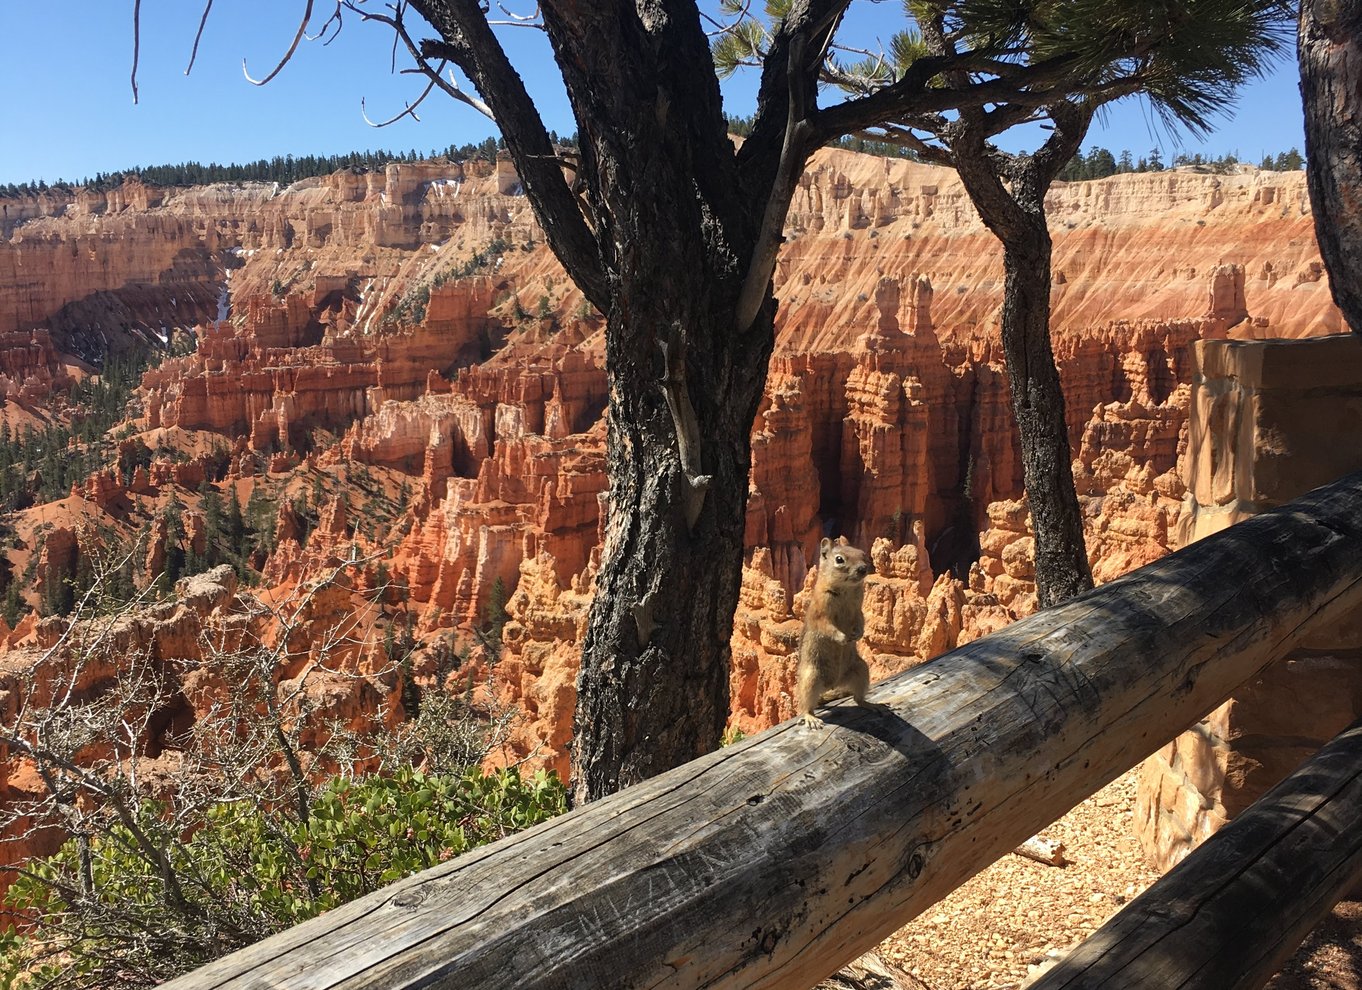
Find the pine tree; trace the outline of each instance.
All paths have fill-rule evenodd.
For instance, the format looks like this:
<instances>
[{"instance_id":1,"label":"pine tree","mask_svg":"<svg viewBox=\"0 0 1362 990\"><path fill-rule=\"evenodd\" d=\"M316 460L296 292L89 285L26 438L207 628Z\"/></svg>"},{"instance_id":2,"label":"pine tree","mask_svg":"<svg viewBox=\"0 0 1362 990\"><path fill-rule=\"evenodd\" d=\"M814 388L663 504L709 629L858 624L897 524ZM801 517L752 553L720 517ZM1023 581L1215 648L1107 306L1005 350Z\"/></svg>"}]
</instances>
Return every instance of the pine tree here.
<instances>
[{"instance_id":1,"label":"pine tree","mask_svg":"<svg viewBox=\"0 0 1362 990\"><path fill-rule=\"evenodd\" d=\"M224 517L221 498L217 491L205 481L201 489L200 507L204 518L205 547L202 558L195 562L200 566L190 569L191 573L214 566L224 558L219 547L223 537Z\"/></svg>"},{"instance_id":2,"label":"pine tree","mask_svg":"<svg viewBox=\"0 0 1362 990\"><path fill-rule=\"evenodd\" d=\"M229 497L224 524L224 535L229 549L232 554L239 556L245 553L246 548L244 544L246 525L236 483L230 483L229 488Z\"/></svg>"},{"instance_id":3,"label":"pine tree","mask_svg":"<svg viewBox=\"0 0 1362 990\"><path fill-rule=\"evenodd\" d=\"M13 629L28 610L20 594L17 581L11 580L7 589L0 611L9 627Z\"/></svg>"},{"instance_id":4,"label":"pine tree","mask_svg":"<svg viewBox=\"0 0 1362 990\"><path fill-rule=\"evenodd\" d=\"M1240 84L1264 71L1272 56L1285 47L1288 24L1286 8L1276 0L1199 0L1180 5L1182 19L1169 19L1166 5L1156 0L1109 4L1074 2L972 3L935 0L910 4L917 30L894 39L896 80L912 79L924 56L947 59L958 55L962 38L977 32L1019 47L1029 68L1047 65L1063 50L1075 60L1057 88L1065 95L1045 101L1046 135L1031 154L1008 153L995 146L994 139L1017 123L1035 120L1039 113L1029 95L990 101L987 107L961 105L957 117L877 124L914 146L926 160L955 168L982 221L1003 244L1004 276L1001 341L1020 438L1023 472L1034 524L1037 594L1041 606L1053 605L1093 587L1081 512L1073 486L1064 400L1050 340L1051 245L1044 199L1058 173L1076 154L1096 114L1106 104L1142 91L1170 119L1202 132ZM976 80L972 72L942 73L939 87L963 95ZM1156 147L1143 167L1159 171L1165 166ZM865 88L866 98L879 99L885 79ZM732 34L733 56L743 57L740 36ZM820 120L838 120L838 110L819 111ZM1139 59L1131 49L1135 34L1143 37Z\"/></svg>"},{"instance_id":5,"label":"pine tree","mask_svg":"<svg viewBox=\"0 0 1362 990\"><path fill-rule=\"evenodd\" d=\"M487 619L489 627L499 639L501 631L509 617L505 607L509 598L505 583L501 577L497 577L494 581L489 593L487 608Z\"/></svg>"},{"instance_id":6,"label":"pine tree","mask_svg":"<svg viewBox=\"0 0 1362 990\"><path fill-rule=\"evenodd\" d=\"M125 560L110 574L107 597L114 610L120 608L132 600L136 595L136 589L134 584L132 563L130 558Z\"/></svg>"},{"instance_id":7,"label":"pine tree","mask_svg":"<svg viewBox=\"0 0 1362 990\"><path fill-rule=\"evenodd\" d=\"M1098 179L1107 177L1116 174L1118 166L1117 160L1107 148L1097 147L1090 151L1087 161L1089 178Z\"/></svg>"},{"instance_id":8,"label":"pine tree","mask_svg":"<svg viewBox=\"0 0 1362 990\"><path fill-rule=\"evenodd\" d=\"M1275 166L1276 171L1300 171L1304 165L1304 160L1299 150L1293 146L1289 151L1281 153L1276 157Z\"/></svg>"},{"instance_id":9,"label":"pine tree","mask_svg":"<svg viewBox=\"0 0 1362 990\"><path fill-rule=\"evenodd\" d=\"M173 590L176 583L186 572L185 533L183 519L183 508L177 497L173 493L171 500L162 514L165 522L164 563L162 573L155 578L158 591L167 597Z\"/></svg>"}]
</instances>

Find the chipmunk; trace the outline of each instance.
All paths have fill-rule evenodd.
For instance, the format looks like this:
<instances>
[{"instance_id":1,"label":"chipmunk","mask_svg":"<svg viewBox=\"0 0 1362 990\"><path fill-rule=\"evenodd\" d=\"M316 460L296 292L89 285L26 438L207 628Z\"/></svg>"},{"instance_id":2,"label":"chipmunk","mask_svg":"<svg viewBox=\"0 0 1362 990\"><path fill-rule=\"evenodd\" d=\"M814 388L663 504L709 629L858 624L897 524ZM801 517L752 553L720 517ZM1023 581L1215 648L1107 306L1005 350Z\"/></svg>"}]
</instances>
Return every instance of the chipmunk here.
<instances>
[{"instance_id":1,"label":"chipmunk","mask_svg":"<svg viewBox=\"0 0 1362 990\"><path fill-rule=\"evenodd\" d=\"M844 537L835 542L825 537L820 544L817 574L805 615L800 642L796 689L797 707L804 723L813 729L825 724L812 710L823 701L851 695L858 706L876 711L889 711L886 706L867 701L865 696L869 686L869 670L856 645L864 633L863 597L865 576L871 569L866 552L849 545Z\"/></svg>"}]
</instances>

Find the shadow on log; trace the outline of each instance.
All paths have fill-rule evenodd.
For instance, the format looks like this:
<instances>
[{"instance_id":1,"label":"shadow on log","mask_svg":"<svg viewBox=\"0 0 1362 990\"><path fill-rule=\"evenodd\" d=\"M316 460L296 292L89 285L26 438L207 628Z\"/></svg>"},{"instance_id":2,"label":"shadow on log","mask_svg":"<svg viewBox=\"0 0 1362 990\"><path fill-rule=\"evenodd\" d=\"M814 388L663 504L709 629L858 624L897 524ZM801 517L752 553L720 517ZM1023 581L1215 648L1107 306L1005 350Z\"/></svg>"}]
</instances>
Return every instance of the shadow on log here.
<instances>
[{"instance_id":1,"label":"shadow on log","mask_svg":"<svg viewBox=\"0 0 1362 990\"><path fill-rule=\"evenodd\" d=\"M893 708L892 716L833 706L821 731L787 723L532 829L405 880L166 984L170 988L305 988L810 987L879 941L1203 716L1257 670L1362 604L1362 478L1357 474L1227 530L1059 607L1047 610L878 685L871 696Z\"/></svg>"}]
</instances>

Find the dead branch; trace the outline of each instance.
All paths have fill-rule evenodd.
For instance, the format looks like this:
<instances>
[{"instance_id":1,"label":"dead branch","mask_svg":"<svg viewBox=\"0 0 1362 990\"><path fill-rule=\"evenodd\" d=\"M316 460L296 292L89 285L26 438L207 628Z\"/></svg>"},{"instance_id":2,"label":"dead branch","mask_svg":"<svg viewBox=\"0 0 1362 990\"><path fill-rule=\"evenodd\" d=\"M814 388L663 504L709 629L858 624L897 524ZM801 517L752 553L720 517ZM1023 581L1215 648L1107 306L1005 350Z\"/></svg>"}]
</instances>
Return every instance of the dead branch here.
<instances>
[{"instance_id":1,"label":"dead branch","mask_svg":"<svg viewBox=\"0 0 1362 990\"><path fill-rule=\"evenodd\" d=\"M527 15L519 15L508 9L504 3L498 0L497 6L509 20L489 20L489 24L504 26L530 27L539 29L543 29L540 4L536 3L533 14Z\"/></svg>"},{"instance_id":2,"label":"dead branch","mask_svg":"<svg viewBox=\"0 0 1362 990\"><path fill-rule=\"evenodd\" d=\"M436 69L436 75L432 76L425 88L414 102L408 103L403 111L384 121L374 122L367 116L365 99L361 98L361 114L366 123L372 127L379 128L388 126L408 116L419 122L419 117L415 112L440 81L438 73L444 69L444 62Z\"/></svg>"},{"instance_id":3,"label":"dead branch","mask_svg":"<svg viewBox=\"0 0 1362 990\"><path fill-rule=\"evenodd\" d=\"M1043 839L1038 836L1034 836L1012 850L1014 854L1045 865L1062 867L1068 864L1065 854L1065 848L1063 843L1055 840Z\"/></svg>"},{"instance_id":4,"label":"dead branch","mask_svg":"<svg viewBox=\"0 0 1362 990\"><path fill-rule=\"evenodd\" d=\"M306 32L307 25L311 17L314 4L314 0L306 0L306 5L304 13L294 38L287 51L272 71L267 74L263 79L257 80L251 77L247 69L246 60L242 60L242 71L247 81L257 86L263 86L272 80L284 67L291 60Z\"/></svg>"},{"instance_id":5,"label":"dead branch","mask_svg":"<svg viewBox=\"0 0 1362 990\"><path fill-rule=\"evenodd\" d=\"M414 61L416 69L426 76L447 95L471 107L495 123L496 119L490 107L480 99L459 89L451 68L449 81L444 80L440 69L434 68L409 33L402 19L401 8L395 8L395 17L377 13L350 6L365 21L372 21L386 25L395 32L394 47L399 39L406 48ZM448 58L442 58L440 62L441 69L448 63ZM400 119L402 115L398 115L394 120Z\"/></svg>"},{"instance_id":6,"label":"dead branch","mask_svg":"<svg viewBox=\"0 0 1362 990\"><path fill-rule=\"evenodd\" d=\"M684 481L683 504L688 529L693 529L698 518L713 477L703 473L702 444L698 420L688 391L686 379L686 335L684 326L675 326L675 338L670 340L659 337L658 344L662 354L664 366L664 376L661 382L676 433L679 457ZM640 623L640 643L645 645L648 637L643 634L644 624Z\"/></svg>"},{"instance_id":7,"label":"dead branch","mask_svg":"<svg viewBox=\"0 0 1362 990\"><path fill-rule=\"evenodd\" d=\"M191 55L184 74L189 75L196 61L199 46L212 5L213 0L207 0L195 35L191 51Z\"/></svg>"},{"instance_id":8,"label":"dead branch","mask_svg":"<svg viewBox=\"0 0 1362 990\"><path fill-rule=\"evenodd\" d=\"M140 55L140 10L141 0L134 0L133 19L133 41L134 47L131 74L131 84L134 104L137 104L139 99L137 77Z\"/></svg>"},{"instance_id":9,"label":"dead branch","mask_svg":"<svg viewBox=\"0 0 1362 990\"><path fill-rule=\"evenodd\" d=\"M306 40L310 42L322 40L323 47L329 45L339 34L343 26L342 7L342 0L336 0L334 9L332 13L323 24L316 35L307 35ZM330 39L325 38L327 30L334 21L336 27Z\"/></svg>"},{"instance_id":10,"label":"dead branch","mask_svg":"<svg viewBox=\"0 0 1362 990\"><path fill-rule=\"evenodd\" d=\"M744 334L753 324L767 296L777 257L790 201L808 155L815 146L815 131L810 121L812 81L808 77L806 54L809 38L823 31L827 32L817 61L821 63L830 37L832 24L841 11L836 6L823 21L797 33L790 38L787 63L788 110L783 142L776 174L749 267L736 307L735 331Z\"/></svg>"}]
</instances>

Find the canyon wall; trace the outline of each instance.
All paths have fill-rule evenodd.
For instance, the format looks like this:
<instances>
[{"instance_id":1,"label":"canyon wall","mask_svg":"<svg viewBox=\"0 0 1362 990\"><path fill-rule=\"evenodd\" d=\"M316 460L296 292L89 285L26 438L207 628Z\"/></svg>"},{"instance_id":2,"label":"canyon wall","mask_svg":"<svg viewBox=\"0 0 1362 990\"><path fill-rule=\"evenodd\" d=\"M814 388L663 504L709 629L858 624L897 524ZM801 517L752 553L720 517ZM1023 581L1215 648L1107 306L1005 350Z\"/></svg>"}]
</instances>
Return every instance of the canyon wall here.
<instances>
[{"instance_id":1,"label":"canyon wall","mask_svg":"<svg viewBox=\"0 0 1362 990\"><path fill-rule=\"evenodd\" d=\"M523 197L503 196L495 164L473 162L462 164L393 164L374 174L342 172L281 187L276 183L249 182L185 188L152 188L134 180L104 193L79 191L65 204L52 197L6 203L6 209L29 219L5 221L6 240L0 242L0 331L48 328L63 349L92 359L135 340L163 340L170 329L193 327L218 318L229 273L248 267L246 294L291 282L318 265L332 278L355 279L380 289L398 274L402 262L452 238L487 242L505 231L513 215L529 216ZM271 257L254 266L246 263L261 252Z\"/></svg>"},{"instance_id":2,"label":"canyon wall","mask_svg":"<svg viewBox=\"0 0 1362 990\"><path fill-rule=\"evenodd\" d=\"M220 186L115 197L19 225L0 249L0 330L51 325L54 340L77 349L112 331L196 327L197 349L146 374L136 426L149 447L229 448L228 483L278 499L280 545L262 566L267 581L290 586L346 557L379 559L410 593L402 608L428 643L484 625L496 586L510 594L499 651L473 645L457 679L523 712L503 756L565 767L576 670L603 530L605 377L601 325L549 253L507 166L426 164L276 186ZM744 578L733 638L732 729L749 733L790 715L794 657L812 553L823 533L843 533L872 552L866 643L877 678L993 630L1034 609L1031 538L996 324L1001 298L1000 253L951 172L903 161L824 151L799 182L776 275L778 342L754 431ZM1184 485L1176 467L1185 452L1197 339L1317 336L1340 328L1319 262L1302 174L1247 171L1221 176L1178 170L1057 186L1049 199L1054 233L1054 333L1094 573L1104 580L1167 552L1184 517ZM63 517L105 526L151 517L177 483L168 465L140 480L107 476L19 525L23 553L35 553L41 525ZM356 508L358 471L408 495L390 520ZM320 522L305 539L287 503L310 489L326 492ZM414 675L437 680L445 668L422 653Z\"/></svg>"}]
</instances>

